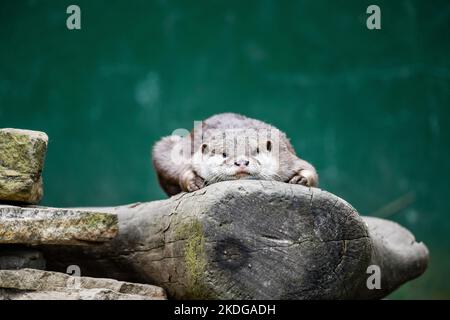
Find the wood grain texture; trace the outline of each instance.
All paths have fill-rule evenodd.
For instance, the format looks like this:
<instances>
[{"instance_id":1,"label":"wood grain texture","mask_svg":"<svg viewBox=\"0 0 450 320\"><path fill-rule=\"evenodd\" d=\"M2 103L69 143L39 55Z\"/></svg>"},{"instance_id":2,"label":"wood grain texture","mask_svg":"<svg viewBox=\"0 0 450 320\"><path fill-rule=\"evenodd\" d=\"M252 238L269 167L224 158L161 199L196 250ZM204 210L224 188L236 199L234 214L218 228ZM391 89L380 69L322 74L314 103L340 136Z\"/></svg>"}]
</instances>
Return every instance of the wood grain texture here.
<instances>
[{"instance_id":1,"label":"wood grain texture","mask_svg":"<svg viewBox=\"0 0 450 320\"><path fill-rule=\"evenodd\" d=\"M398 277L389 272L383 280L389 283L385 290L375 293L364 288L368 275L366 270L370 263L378 263L385 253L397 254L379 245L377 240L372 239L366 224L351 205L338 197L323 190L278 182L260 181L219 182L193 193L184 193L166 200L100 209L117 214L119 221L119 235L111 241L94 247L42 247L50 269L63 270L70 264L80 265L82 275L99 276L158 285L166 289L171 298L266 299L331 299L378 298L385 295L402 283L424 272L423 263ZM388 269L405 271L401 260L389 259ZM405 253L410 261L427 260L427 256L415 255L416 247ZM408 239L409 243L397 242L401 247L412 242ZM393 238L385 238L388 242L398 240Z\"/></svg>"}]
</instances>

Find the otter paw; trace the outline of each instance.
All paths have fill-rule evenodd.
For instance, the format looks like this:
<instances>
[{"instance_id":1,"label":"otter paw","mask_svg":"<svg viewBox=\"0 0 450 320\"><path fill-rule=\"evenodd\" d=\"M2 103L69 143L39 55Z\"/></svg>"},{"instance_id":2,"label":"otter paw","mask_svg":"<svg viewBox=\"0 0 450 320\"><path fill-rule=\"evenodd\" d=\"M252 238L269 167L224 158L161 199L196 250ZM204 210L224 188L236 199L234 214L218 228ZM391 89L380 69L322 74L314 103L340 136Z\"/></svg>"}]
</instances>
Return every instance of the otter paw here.
<instances>
[{"instance_id":1,"label":"otter paw","mask_svg":"<svg viewBox=\"0 0 450 320\"><path fill-rule=\"evenodd\" d=\"M181 184L183 191L192 192L200 189L204 187L205 184L204 179L199 176L194 172L193 171L189 171L182 175Z\"/></svg>"},{"instance_id":2,"label":"otter paw","mask_svg":"<svg viewBox=\"0 0 450 320\"><path fill-rule=\"evenodd\" d=\"M316 185L315 181L314 176L309 170L301 170L301 171L295 174L288 182L292 184L298 184L303 185L309 187L314 186Z\"/></svg>"},{"instance_id":3,"label":"otter paw","mask_svg":"<svg viewBox=\"0 0 450 320\"><path fill-rule=\"evenodd\" d=\"M306 177L304 177L299 174L297 175L296 175L289 180L289 183L294 184L299 184L307 186L308 181L307 181Z\"/></svg>"},{"instance_id":4,"label":"otter paw","mask_svg":"<svg viewBox=\"0 0 450 320\"><path fill-rule=\"evenodd\" d=\"M204 187L204 180L200 177L197 175L192 179L188 181L187 188L188 192L192 192L200 189Z\"/></svg>"}]
</instances>

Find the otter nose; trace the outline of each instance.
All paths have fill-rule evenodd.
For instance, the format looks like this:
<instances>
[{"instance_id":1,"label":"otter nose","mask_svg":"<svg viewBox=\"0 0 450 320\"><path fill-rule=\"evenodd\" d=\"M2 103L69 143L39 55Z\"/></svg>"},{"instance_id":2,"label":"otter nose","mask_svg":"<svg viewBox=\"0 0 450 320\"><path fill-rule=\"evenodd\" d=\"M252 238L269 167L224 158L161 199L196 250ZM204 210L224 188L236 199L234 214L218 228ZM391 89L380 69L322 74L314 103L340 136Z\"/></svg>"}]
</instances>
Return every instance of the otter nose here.
<instances>
[{"instance_id":1,"label":"otter nose","mask_svg":"<svg viewBox=\"0 0 450 320\"><path fill-rule=\"evenodd\" d=\"M249 161L244 159L245 160L240 159L242 160L238 160L234 162L235 165L240 167L243 166L241 167L247 166L249 165Z\"/></svg>"}]
</instances>

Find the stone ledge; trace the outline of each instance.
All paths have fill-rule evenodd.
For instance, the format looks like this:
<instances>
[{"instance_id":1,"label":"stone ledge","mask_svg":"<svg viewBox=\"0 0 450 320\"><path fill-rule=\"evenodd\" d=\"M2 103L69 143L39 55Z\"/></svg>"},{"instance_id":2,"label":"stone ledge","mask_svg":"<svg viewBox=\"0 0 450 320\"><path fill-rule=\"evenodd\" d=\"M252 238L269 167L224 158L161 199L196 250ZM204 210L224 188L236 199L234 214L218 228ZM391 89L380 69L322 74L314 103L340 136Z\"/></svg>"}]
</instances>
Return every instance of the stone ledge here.
<instances>
[{"instance_id":1,"label":"stone ledge","mask_svg":"<svg viewBox=\"0 0 450 320\"><path fill-rule=\"evenodd\" d=\"M37 270L33 269L23 269L19 270L0 270L0 299L25 300L41 300L45 299L56 300L163 300L167 298L164 289L153 285L124 282L112 279L71 276L63 273Z\"/></svg>"},{"instance_id":2,"label":"stone ledge","mask_svg":"<svg viewBox=\"0 0 450 320\"><path fill-rule=\"evenodd\" d=\"M90 210L67 209L40 207L21 207L4 205L0 205L0 244L30 244L85 245L98 242L104 242L112 239L118 234L118 221L116 215Z\"/></svg>"}]
</instances>

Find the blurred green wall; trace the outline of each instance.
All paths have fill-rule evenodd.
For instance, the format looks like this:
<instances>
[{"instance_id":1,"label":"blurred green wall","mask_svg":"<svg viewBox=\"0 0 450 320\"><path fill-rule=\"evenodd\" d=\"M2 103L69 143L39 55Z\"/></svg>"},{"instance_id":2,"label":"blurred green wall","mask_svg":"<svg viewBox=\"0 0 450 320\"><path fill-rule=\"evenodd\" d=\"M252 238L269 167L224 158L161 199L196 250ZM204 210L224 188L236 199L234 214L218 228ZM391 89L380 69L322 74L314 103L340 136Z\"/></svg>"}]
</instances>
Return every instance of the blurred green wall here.
<instances>
[{"instance_id":1,"label":"blurred green wall","mask_svg":"<svg viewBox=\"0 0 450 320\"><path fill-rule=\"evenodd\" d=\"M449 202L450 154L450 1L403 1L287 1L271 0L249 1L99 1L27 1L0 0L0 127L28 128L48 132L50 139L45 171L45 206L102 206L165 198L158 185L150 161L150 147L160 138L178 128L190 128L193 122L219 112L234 111L269 122L287 132L300 155L315 164L321 177L321 187L346 199L363 214L381 216L400 222L428 245L431 251L431 264L427 274L393 294L392 298L450 298L450 281L446 278L450 265L450 206ZM367 5L376 3L382 9L382 30L370 31L365 27ZM77 3L82 9L82 31L69 31L66 27L66 7Z\"/></svg>"}]
</instances>

